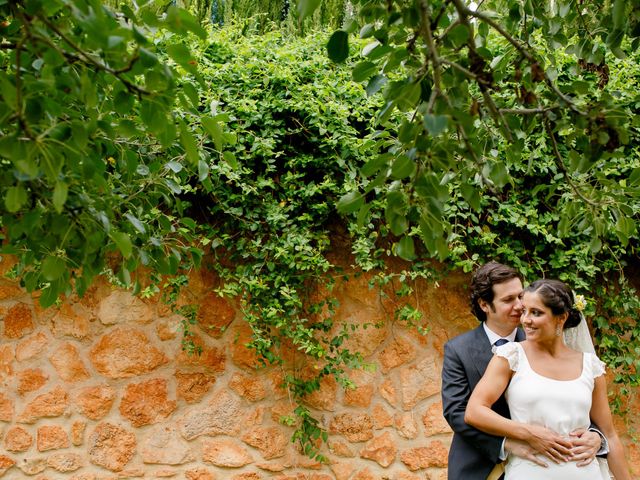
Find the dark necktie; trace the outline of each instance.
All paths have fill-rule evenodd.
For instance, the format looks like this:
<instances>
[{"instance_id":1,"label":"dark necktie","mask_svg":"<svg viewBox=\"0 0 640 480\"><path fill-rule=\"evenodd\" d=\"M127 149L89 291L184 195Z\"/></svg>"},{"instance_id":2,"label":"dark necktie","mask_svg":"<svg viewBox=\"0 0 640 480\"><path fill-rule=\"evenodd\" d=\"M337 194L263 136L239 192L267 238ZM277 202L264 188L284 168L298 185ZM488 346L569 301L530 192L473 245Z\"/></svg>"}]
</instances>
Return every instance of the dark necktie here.
<instances>
[{"instance_id":1,"label":"dark necktie","mask_svg":"<svg viewBox=\"0 0 640 480\"><path fill-rule=\"evenodd\" d=\"M494 346L498 347L503 345L509 342L509 340L504 338L499 338L494 344Z\"/></svg>"}]
</instances>

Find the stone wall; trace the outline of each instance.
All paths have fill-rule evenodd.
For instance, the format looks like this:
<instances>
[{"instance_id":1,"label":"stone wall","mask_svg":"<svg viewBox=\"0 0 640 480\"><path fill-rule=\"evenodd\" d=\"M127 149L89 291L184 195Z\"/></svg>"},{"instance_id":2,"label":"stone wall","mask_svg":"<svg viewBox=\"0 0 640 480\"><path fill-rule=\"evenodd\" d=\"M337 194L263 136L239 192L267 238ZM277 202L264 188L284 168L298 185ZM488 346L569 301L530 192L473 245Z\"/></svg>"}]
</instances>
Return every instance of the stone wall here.
<instances>
[{"instance_id":1,"label":"stone wall","mask_svg":"<svg viewBox=\"0 0 640 480\"><path fill-rule=\"evenodd\" d=\"M182 352L180 319L155 299L143 301L100 281L81 299L70 299L55 308L43 309L13 281L0 280L0 382L0 478L99 480L130 478L170 478L196 480L251 480L268 479L293 480L446 479L446 457L451 433L443 419L439 393L443 344L447 339L477 325L468 312L464 287L469 278L461 274L448 276L437 284L418 284L413 301L424 314L430 331L425 337L393 320L398 301L369 288L366 275L341 284L333 291L339 300L338 319L363 327L349 339L350 348L361 350L376 370L350 372L357 388L345 392L329 378L308 403L330 435L324 451L330 462L325 466L300 455L289 440L292 430L278 422L282 416L292 413L293 403L280 386L284 370L276 368L258 369L255 356L244 346L250 335L236 306L210 293L217 280L206 272L196 272L181 302L199 304L199 322L194 340L203 350L199 357ZM640 475L640 454L628 434L637 430L639 402L631 400L630 413L617 421L636 473ZM315 368L291 351L282 353L301 375ZM381 328L364 327L372 323L382 323Z\"/></svg>"}]
</instances>

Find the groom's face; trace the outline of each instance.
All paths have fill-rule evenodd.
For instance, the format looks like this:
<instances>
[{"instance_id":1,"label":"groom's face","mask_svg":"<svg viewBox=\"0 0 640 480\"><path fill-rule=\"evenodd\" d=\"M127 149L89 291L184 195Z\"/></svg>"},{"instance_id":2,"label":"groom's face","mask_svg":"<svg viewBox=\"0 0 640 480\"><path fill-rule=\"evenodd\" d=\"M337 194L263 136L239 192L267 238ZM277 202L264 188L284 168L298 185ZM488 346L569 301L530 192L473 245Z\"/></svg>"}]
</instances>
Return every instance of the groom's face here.
<instances>
[{"instance_id":1,"label":"groom's face","mask_svg":"<svg viewBox=\"0 0 640 480\"><path fill-rule=\"evenodd\" d=\"M522 282L516 277L505 282L493 285L494 299L490 304L481 300L480 305L487 316L486 322L488 327L495 332L503 336L509 335L519 324L522 311L521 295L523 290Z\"/></svg>"}]
</instances>

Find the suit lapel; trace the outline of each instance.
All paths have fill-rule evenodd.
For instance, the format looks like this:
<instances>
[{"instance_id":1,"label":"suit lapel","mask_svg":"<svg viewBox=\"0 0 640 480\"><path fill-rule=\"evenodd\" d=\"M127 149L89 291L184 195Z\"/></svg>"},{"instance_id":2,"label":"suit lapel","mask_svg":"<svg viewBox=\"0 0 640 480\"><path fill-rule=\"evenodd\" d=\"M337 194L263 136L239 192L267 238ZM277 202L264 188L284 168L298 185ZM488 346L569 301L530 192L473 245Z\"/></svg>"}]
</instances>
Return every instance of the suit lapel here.
<instances>
[{"instance_id":1,"label":"suit lapel","mask_svg":"<svg viewBox=\"0 0 640 480\"><path fill-rule=\"evenodd\" d=\"M479 375L479 377L482 377L493 354L491 349L491 345L482 324L473 331L473 339L471 345L469 346L470 356Z\"/></svg>"},{"instance_id":2,"label":"suit lapel","mask_svg":"<svg viewBox=\"0 0 640 480\"><path fill-rule=\"evenodd\" d=\"M470 357L473 361L476 369L478 371L479 377L482 377L493 355L492 347L484 329L481 323L481 325L472 331L472 343L469 345ZM516 334L515 341L519 342L526 339L524 332L521 328L518 328Z\"/></svg>"}]
</instances>

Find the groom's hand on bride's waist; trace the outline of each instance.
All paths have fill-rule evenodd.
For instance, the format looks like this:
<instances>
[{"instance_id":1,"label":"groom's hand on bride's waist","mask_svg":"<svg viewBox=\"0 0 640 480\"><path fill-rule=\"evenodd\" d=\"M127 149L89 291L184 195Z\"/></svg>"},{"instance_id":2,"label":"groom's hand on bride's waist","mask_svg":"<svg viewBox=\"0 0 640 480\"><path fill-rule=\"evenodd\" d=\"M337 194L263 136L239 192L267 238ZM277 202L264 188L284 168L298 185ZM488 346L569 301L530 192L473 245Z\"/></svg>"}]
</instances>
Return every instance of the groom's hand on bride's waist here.
<instances>
[{"instance_id":1,"label":"groom's hand on bride's waist","mask_svg":"<svg viewBox=\"0 0 640 480\"><path fill-rule=\"evenodd\" d=\"M536 456L536 452L530 445L523 441L512 439L507 438L504 445L505 453L529 460L543 467L549 466L542 460Z\"/></svg>"},{"instance_id":2,"label":"groom's hand on bride's waist","mask_svg":"<svg viewBox=\"0 0 640 480\"><path fill-rule=\"evenodd\" d=\"M545 456L556 463L562 463L570 460L572 455L571 448L574 446L570 440L554 431L542 426L529 424L525 426L526 436L523 438L537 453Z\"/></svg>"},{"instance_id":3,"label":"groom's hand on bride's waist","mask_svg":"<svg viewBox=\"0 0 640 480\"><path fill-rule=\"evenodd\" d=\"M572 450L572 455L571 460L577 462L578 466L585 466L591 463L595 458L601 446L601 438L598 433L584 429L579 429L570 433L570 437L573 445Z\"/></svg>"}]
</instances>

